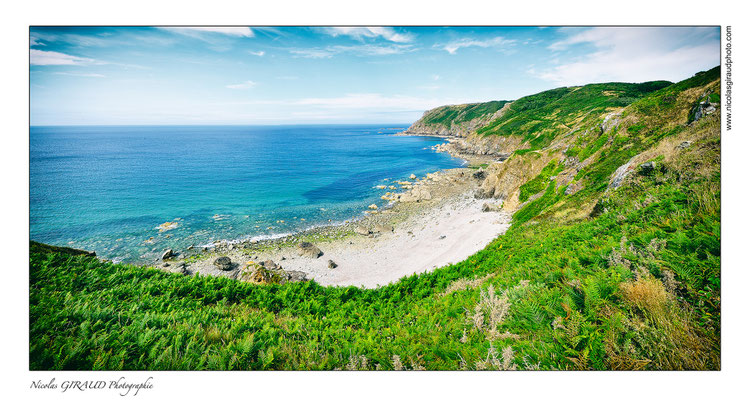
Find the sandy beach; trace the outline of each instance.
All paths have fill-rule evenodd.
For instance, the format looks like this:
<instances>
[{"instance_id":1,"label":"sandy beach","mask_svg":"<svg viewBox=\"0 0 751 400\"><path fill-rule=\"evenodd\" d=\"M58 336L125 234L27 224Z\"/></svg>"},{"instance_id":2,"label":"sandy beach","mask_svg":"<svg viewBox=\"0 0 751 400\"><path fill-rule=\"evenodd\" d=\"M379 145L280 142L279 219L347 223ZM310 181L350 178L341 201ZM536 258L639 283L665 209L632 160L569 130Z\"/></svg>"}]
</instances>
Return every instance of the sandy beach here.
<instances>
[{"instance_id":1,"label":"sandy beach","mask_svg":"<svg viewBox=\"0 0 751 400\"><path fill-rule=\"evenodd\" d=\"M373 288L395 282L403 277L430 271L465 259L483 248L510 226L510 215L496 210L499 200L474 198L482 178L477 175L482 169L459 168L441 171L401 183L402 191L394 192L385 190L384 196L393 199L389 208L367 210L363 218L340 225L326 227L281 238L258 242L224 242L208 249L178 252L176 258L158 262L158 268L191 275L198 273L253 281L250 276L260 263L268 265L267 260L280 272L296 271L304 273L306 277L326 286L352 286ZM302 242L310 242L322 253L317 257L302 255L298 246ZM220 257L229 257L232 264L227 270L220 269L214 262Z\"/></svg>"}]
</instances>

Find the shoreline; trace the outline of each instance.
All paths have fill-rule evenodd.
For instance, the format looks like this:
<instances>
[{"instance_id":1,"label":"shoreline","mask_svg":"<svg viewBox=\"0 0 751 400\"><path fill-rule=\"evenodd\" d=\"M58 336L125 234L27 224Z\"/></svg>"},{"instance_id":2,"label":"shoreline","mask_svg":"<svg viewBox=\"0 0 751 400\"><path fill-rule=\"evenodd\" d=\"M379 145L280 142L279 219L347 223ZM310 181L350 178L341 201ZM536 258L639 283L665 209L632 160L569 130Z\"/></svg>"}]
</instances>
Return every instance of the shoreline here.
<instances>
[{"instance_id":1,"label":"shoreline","mask_svg":"<svg viewBox=\"0 0 751 400\"><path fill-rule=\"evenodd\" d=\"M464 167L438 171L400 182L401 190L394 192L385 187L383 199L390 201L386 207L367 210L364 215L324 226L314 227L275 238L256 240L246 239L224 240L197 248L180 249L170 257L158 260L152 267L186 275L212 275L259 283L313 280L324 286L356 286L372 288L388 284L415 273L427 272L446 265L462 261L483 248L509 227L510 215L499 211L493 200L481 200L474 197L482 181L476 174L479 165L494 162L493 157L474 157L470 160L445 148L431 147L431 151L446 151L453 157L462 158L466 163ZM309 242L323 254L317 257L305 257L297 247L302 242ZM225 270L215 265L214 260L228 256L232 266Z\"/></svg>"}]
</instances>

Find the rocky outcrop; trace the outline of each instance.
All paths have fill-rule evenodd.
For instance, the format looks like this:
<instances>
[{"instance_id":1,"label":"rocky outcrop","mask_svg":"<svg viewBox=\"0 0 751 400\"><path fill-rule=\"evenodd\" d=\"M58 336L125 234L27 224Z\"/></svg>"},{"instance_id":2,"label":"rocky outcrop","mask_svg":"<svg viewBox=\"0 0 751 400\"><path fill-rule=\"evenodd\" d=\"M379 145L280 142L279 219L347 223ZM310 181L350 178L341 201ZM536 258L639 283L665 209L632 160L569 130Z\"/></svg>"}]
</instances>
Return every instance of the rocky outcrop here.
<instances>
[{"instance_id":1,"label":"rocky outcrop","mask_svg":"<svg viewBox=\"0 0 751 400\"><path fill-rule=\"evenodd\" d=\"M30 241L30 251L40 253L60 253L70 255L78 256L80 255L85 256L96 257L96 253L94 251L90 251L66 247L54 246L41 243L33 241Z\"/></svg>"},{"instance_id":2,"label":"rocky outcrop","mask_svg":"<svg viewBox=\"0 0 751 400\"><path fill-rule=\"evenodd\" d=\"M491 121L501 116L510 102L501 101L501 102L476 103L468 104L442 106L426 111L421 118L409 127L404 133L410 135L427 135L446 136L465 137L486 125ZM492 111L488 112L477 111L480 107ZM500 109L496 107L503 105ZM451 115L450 119L447 115Z\"/></svg>"},{"instance_id":3,"label":"rocky outcrop","mask_svg":"<svg viewBox=\"0 0 751 400\"><path fill-rule=\"evenodd\" d=\"M161 256L160 258L163 260L167 260L172 258L176 256L175 252L171 249L167 249Z\"/></svg>"},{"instance_id":4,"label":"rocky outcrop","mask_svg":"<svg viewBox=\"0 0 751 400\"><path fill-rule=\"evenodd\" d=\"M311 258L317 258L324 254L320 249L311 243L307 242L300 242L297 247L298 247L298 255Z\"/></svg>"}]
</instances>

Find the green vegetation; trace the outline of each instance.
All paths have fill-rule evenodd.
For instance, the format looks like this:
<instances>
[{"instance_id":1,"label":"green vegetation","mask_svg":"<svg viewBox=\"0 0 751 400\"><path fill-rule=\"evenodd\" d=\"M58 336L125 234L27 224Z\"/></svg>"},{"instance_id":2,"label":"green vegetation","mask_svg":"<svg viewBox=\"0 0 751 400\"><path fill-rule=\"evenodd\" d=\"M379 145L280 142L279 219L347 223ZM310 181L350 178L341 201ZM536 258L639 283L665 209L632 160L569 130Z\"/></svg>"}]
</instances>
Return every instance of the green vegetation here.
<instances>
[{"instance_id":1,"label":"green vegetation","mask_svg":"<svg viewBox=\"0 0 751 400\"><path fill-rule=\"evenodd\" d=\"M708 77L709 72L656 91L663 83L624 92L623 120L610 132L599 132L603 109L582 121L578 131L590 134L571 138L570 157L591 154L568 186L549 180L562 168L556 158L522 188L527 198L544 190L542 195L516 212L513 227L478 253L461 262L377 289L327 288L311 283L257 285L215 277L188 277L135 266L114 264L89 257L33 246L30 255L30 369L224 370L229 369L460 369L627 370L720 369L720 122L718 112L687 125L684 117L699 96L719 88L719 71ZM647 173L635 170L616 188L608 188L612 174L636 155L658 166ZM559 100L593 85L577 89L563 87L545 97ZM529 109L542 118L545 106L528 101ZM555 125L555 118L574 114L560 111L540 123ZM591 92L595 103L608 102L600 89ZM675 148L685 137L692 141L688 149ZM565 190L576 182L582 188L569 196ZM642 93L641 101L624 101Z\"/></svg>"},{"instance_id":2,"label":"green vegetation","mask_svg":"<svg viewBox=\"0 0 751 400\"><path fill-rule=\"evenodd\" d=\"M538 193L544 189L552 177L562 170L562 166L559 166L558 160L551 160L543 169L538 176L527 182L520 187L519 201L524 202L531 196Z\"/></svg>"},{"instance_id":3,"label":"green vegetation","mask_svg":"<svg viewBox=\"0 0 751 400\"><path fill-rule=\"evenodd\" d=\"M490 102L459 105L442 106L430 111L422 118L422 122L426 124L435 124L444 126L450 129L452 122L459 123L470 121L477 118L492 114L501 109L508 101L490 101Z\"/></svg>"},{"instance_id":4,"label":"green vegetation","mask_svg":"<svg viewBox=\"0 0 751 400\"><path fill-rule=\"evenodd\" d=\"M521 136L524 143L529 143L531 149L540 149L548 145L560 135L576 131L582 127L589 125L605 111L611 108L624 107L652 92L670 85L666 80L638 84L620 83L612 83L592 84L579 87L568 87L558 88L522 98L513 102L505 113L476 132L485 135Z\"/></svg>"}]
</instances>

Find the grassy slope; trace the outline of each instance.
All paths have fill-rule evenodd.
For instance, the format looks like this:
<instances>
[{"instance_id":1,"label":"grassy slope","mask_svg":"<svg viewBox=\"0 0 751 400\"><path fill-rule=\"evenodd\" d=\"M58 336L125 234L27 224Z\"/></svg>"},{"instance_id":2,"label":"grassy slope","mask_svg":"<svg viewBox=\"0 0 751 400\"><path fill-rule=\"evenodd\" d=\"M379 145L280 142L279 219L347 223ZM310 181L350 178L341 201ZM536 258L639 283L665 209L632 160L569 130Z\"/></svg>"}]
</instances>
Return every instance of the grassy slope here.
<instances>
[{"instance_id":1,"label":"grassy slope","mask_svg":"<svg viewBox=\"0 0 751 400\"><path fill-rule=\"evenodd\" d=\"M513 135L522 135L524 143L528 143L530 149L539 149L548 145L559 135L574 130L579 126L587 125L600 116L603 111L613 108L624 107L652 92L670 85L666 80L636 84L624 83L610 83L592 84L579 87L563 87L524 97L513 102L504 114L478 130L479 134L487 135L491 134L508 136Z\"/></svg>"},{"instance_id":2,"label":"grassy slope","mask_svg":"<svg viewBox=\"0 0 751 400\"><path fill-rule=\"evenodd\" d=\"M476 119L484 116L491 115L502 108L508 101L490 101L490 102L466 104L462 105L451 105L439 107L431 110L421 118L421 122L427 125L441 125L447 128L451 128L452 122L458 124Z\"/></svg>"},{"instance_id":3,"label":"grassy slope","mask_svg":"<svg viewBox=\"0 0 751 400\"><path fill-rule=\"evenodd\" d=\"M463 262L374 290L321 287L314 283L260 286L214 277L187 277L32 248L30 272L31 369L509 369L719 369L720 305L719 112L686 126L686 119L697 98L719 91L719 71L713 71L649 94L624 109L624 117L576 177L585 187L572 196L563 194L565 187L535 181L529 185L546 193L517 212L512 229ZM636 155L653 158L659 167L649 174L633 173L618 190L606 190L609 177L615 169ZM596 201L594 212L586 218L572 218L570 211ZM690 148L676 153L672 140L692 140ZM590 135L579 143L583 149L600 136Z\"/></svg>"}]
</instances>

